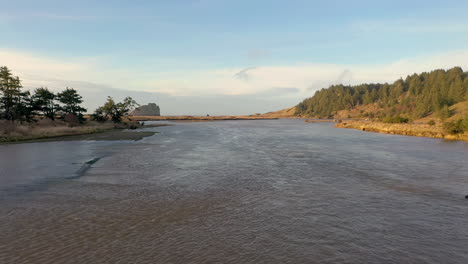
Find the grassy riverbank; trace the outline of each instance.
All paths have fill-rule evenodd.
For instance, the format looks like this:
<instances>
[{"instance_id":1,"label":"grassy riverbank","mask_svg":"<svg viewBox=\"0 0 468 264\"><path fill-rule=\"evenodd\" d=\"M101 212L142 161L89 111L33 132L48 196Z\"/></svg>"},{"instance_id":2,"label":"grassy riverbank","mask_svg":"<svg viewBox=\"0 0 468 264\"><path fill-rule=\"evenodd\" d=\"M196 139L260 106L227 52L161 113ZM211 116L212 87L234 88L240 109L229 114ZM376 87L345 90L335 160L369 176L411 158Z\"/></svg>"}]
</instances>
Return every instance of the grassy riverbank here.
<instances>
[{"instance_id":1,"label":"grassy riverbank","mask_svg":"<svg viewBox=\"0 0 468 264\"><path fill-rule=\"evenodd\" d=\"M39 138L27 140L20 141L6 142L3 143L7 144L22 143L45 142L68 141L80 141L84 140L95 141L107 141L130 140L136 141L153 135L158 132L144 131L125 131L121 129L115 129L113 130L109 130L96 132L92 133L82 134L66 135L51 137Z\"/></svg>"},{"instance_id":2,"label":"grassy riverbank","mask_svg":"<svg viewBox=\"0 0 468 264\"><path fill-rule=\"evenodd\" d=\"M468 141L468 134L467 132L459 134L450 134L446 132L441 124L431 125L423 123L412 123L404 124L400 123L396 124L373 121L354 120L348 121L348 120L334 125L339 128L343 128L358 129L364 131L382 133L403 135L410 136L428 137L437 138L447 139L452 140L461 140Z\"/></svg>"},{"instance_id":3,"label":"grassy riverbank","mask_svg":"<svg viewBox=\"0 0 468 264\"><path fill-rule=\"evenodd\" d=\"M34 123L15 123L2 121L0 125L0 144L10 143L29 142L59 141L78 140L138 140L144 137L153 135L155 132L122 131L128 128L135 128L161 126L165 124L157 125L143 126L136 122L124 122L120 124L115 124L111 122L100 123L91 121L87 121L80 125L72 126L65 122L58 120L54 121L46 119L42 119Z\"/></svg>"}]
</instances>

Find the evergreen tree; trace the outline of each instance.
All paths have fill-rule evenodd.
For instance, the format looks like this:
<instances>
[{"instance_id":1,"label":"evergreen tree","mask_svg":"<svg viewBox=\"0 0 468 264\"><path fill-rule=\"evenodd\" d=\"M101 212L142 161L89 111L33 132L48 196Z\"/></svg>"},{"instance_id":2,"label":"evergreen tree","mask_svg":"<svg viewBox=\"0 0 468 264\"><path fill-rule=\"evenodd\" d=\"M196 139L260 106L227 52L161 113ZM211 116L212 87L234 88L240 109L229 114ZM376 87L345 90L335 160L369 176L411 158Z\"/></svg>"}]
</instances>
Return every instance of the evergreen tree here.
<instances>
[{"instance_id":1,"label":"evergreen tree","mask_svg":"<svg viewBox=\"0 0 468 264\"><path fill-rule=\"evenodd\" d=\"M442 121L443 121L450 117L450 111L447 105L445 105L438 110L438 114Z\"/></svg>"},{"instance_id":2,"label":"evergreen tree","mask_svg":"<svg viewBox=\"0 0 468 264\"><path fill-rule=\"evenodd\" d=\"M464 80L464 95L465 93L464 97L464 100L468 100L468 76L464 75L466 76Z\"/></svg>"},{"instance_id":3,"label":"evergreen tree","mask_svg":"<svg viewBox=\"0 0 468 264\"><path fill-rule=\"evenodd\" d=\"M10 70L6 67L0 67L0 91L1 95L0 100L0 107L2 110L2 117L8 120L15 121L19 116L18 110L20 105L21 97L21 90L22 86L19 77L13 77Z\"/></svg>"},{"instance_id":4,"label":"evergreen tree","mask_svg":"<svg viewBox=\"0 0 468 264\"><path fill-rule=\"evenodd\" d=\"M76 115L82 121L83 117L82 113L86 111L86 109L80 106L83 103L82 96L78 94L78 93L75 89L67 87L65 90L57 94L57 100L61 103L60 107L60 111L65 115L67 114L71 114Z\"/></svg>"},{"instance_id":5,"label":"evergreen tree","mask_svg":"<svg viewBox=\"0 0 468 264\"><path fill-rule=\"evenodd\" d=\"M34 93L33 99L34 99L35 108L39 111L46 117L52 120L56 119L55 118L56 112L59 107L59 105L55 103L56 95L47 88L42 87L35 90Z\"/></svg>"},{"instance_id":6,"label":"evergreen tree","mask_svg":"<svg viewBox=\"0 0 468 264\"><path fill-rule=\"evenodd\" d=\"M30 122L34 121L34 117L36 108L33 96L31 96L30 91L25 91L27 92L23 92L20 94L18 106L16 112L17 116L17 120Z\"/></svg>"}]
</instances>

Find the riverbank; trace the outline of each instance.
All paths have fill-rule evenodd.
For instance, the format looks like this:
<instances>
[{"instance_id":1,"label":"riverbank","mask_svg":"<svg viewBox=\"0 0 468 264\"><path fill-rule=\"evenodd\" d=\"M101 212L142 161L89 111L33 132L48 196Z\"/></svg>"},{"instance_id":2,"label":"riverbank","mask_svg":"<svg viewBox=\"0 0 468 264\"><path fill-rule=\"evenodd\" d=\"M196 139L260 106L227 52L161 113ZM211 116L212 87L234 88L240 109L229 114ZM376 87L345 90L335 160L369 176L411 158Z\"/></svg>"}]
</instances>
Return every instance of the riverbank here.
<instances>
[{"instance_id":1,"label":"riverbank","mask_svg":"<svg viewBox=\"0 0 468 264\"><path fill-rule=\"evenodd\" d=\"M303 122L310 123L333 123L337 122L336 120L332 119L305 119L305 121Z\"/></svg>"},{"instance_id":2,"label":"riverbank","mask_svg":"<svg viewBox=\"0 0 468 264\"><path fill-rule=\"evenodd\" d=\"M168 124L159 124L143 125L137 122L127 122L120 124L115 124L110 122L102 123L92 122L88 121L81 125L77 126L70 126L66 123L61 121L41 120L36 123L31 124L9 123L3 123L0 127L0 144L24 143L33 142L65 141L80 140L138 140L153 135L157 132L141 131L126 131L126 129L132 129L150 127L166 126Z\"/></svg>"},{"instance_id":3,"label":"riverbank","mask_svg":"<svg viewBox=\"0 0 468 264\"><path fill-rule=\"evenodd\" d=\"M372 132L403 135L409 136L428 137L445 139L452 140L459 140L468 141L468 133L458 134L453 135L448 133L444 131L442 125L431 125L423 123L395 124L372 121L354 120L347 120L337 124L334 126L340 128L357 129L363 131Z\"/></svg>"},{"instance_id":4,"label":"riverbank","mask_svg":"<svg viewBox=\"0 0 468 264\"><path fill-rule=\"evenodd\" d=\"M142 131L126 131L119 129L114 130L102 131L85 134L80 134L57 136L51 137L39 138L27 140L16 141L4 142L0 142L0 144L14 144L25 143L46 142L69 141L81 141L85 140L90 141L109 141L128 140L137 141L142 139L153 135L158 132Z\"/></svg>"}]
</instances>

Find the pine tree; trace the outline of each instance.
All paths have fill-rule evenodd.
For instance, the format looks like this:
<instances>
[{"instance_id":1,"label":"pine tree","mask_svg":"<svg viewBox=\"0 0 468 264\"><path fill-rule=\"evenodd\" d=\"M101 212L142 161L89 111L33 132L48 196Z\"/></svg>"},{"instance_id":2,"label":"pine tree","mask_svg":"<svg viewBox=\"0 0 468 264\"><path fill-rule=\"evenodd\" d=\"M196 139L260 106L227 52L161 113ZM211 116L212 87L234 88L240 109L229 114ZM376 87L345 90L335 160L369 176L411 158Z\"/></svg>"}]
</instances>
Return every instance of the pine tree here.
<instances>
[{"instance_id":1,"label":"pine tree","mask_svg":"<svg viewBox=\"0 0 468 264\"><path fill-rule=\"evenodd\" d=\"M10 70L6 67L0 67L0 90L1 92L0 105L3 112L2 115L5 119L13 121L19 118L18 110L20 106L18 105L21 101L21 90L22 86L19 77L13 77Z\"/></svg>"},{"instance_id":2,"label":"pine tree","mask_svg":"<svg viewBox=\"0 0 468 264\"><path fill-rule=\"evenodd\" d=\"M67 113L68 114L76 115L79 119L83 120L83 116L82 113L86 111L86 109L80 106L83 102L82 96L78 94L78 93L75 89L67 87L65 90L57 94L57 100L61 103L60 108L59 108L63 115L64 117Z\"/></svg>"},{"instance_id":3,"label":"pine tree","mask_svg":"<svg viewBox=\"0 0 468 264\"><path fill-rule=\"evenodd\" d=\"M56 95L47 88L42 87L35 90L33 98L34 100L35 109L39 111L46 117L52 120L56 119L55 118L56 112L59 107L59 105L55 102L56 96Z\"/></svg>"}]
</instances>

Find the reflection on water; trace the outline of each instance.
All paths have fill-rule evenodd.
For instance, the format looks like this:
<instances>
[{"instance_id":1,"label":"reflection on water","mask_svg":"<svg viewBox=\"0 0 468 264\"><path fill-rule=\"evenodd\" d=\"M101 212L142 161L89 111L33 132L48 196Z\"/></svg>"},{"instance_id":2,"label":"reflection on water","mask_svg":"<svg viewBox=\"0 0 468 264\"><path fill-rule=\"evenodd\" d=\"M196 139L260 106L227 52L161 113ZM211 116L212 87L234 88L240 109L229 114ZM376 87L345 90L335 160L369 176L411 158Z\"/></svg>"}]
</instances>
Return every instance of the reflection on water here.
<instances>
[{"instance_id":1,"label":"reflection on water","mask_svg":"<svg viewBox=\"0 0 468 264\"><path fill-rule=\"evenodd\" d=\"M162 133L138 142L129 143L67 142L0 146L0 194L0 263L94 263L98 262L145 263L453 263L466 263L468 259L468 229L467 225L468 201L463 198L468 192L468 144L460 142L445 142L440 140L369 133L354 130L334 129L331 124L307 124L300 120L272 120L266 121L235 121L196 123L180 123L175 126L152 128ZM77 178L72 178L85 162L97 157L103 157ZM12 186L34 186L39 182L47 182L44 188L18 188L12 193Z\"/></svg>"}]
</instances>

